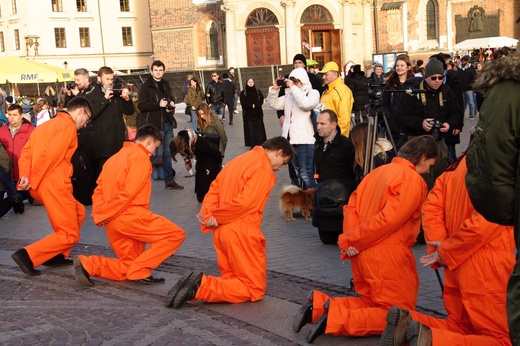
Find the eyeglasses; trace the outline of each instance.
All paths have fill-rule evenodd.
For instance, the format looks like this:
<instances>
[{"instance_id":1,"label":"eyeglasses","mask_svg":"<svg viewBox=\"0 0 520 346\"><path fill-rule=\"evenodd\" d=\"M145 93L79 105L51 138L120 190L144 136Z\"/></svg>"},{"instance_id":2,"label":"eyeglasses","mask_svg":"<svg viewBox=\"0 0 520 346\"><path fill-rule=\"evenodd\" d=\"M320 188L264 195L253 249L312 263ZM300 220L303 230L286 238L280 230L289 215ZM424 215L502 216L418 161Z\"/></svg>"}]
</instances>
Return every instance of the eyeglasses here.
<instances>
[{"instance_id":1,"label":"eyeglasses","mask_svg":"<svg viewBox=\"0 0 520 346\"><path fill-rule=\"evenodd\" d=\"M91 113L89 114L85 108L84 110L84 111L87 116L89 121L92 117L92 114Z\"/></svg>"},{"instance_id":2,"label":"eyeglasses","mask_svg":"<svg viewBox=\"0 0 520 346\"><path fill-rule=\"evenodd\" d=\"M443 80L444 77L442 76L432 76L430 77L429 77L431 81L442 80Z\"/></svg>"}]
</instances>

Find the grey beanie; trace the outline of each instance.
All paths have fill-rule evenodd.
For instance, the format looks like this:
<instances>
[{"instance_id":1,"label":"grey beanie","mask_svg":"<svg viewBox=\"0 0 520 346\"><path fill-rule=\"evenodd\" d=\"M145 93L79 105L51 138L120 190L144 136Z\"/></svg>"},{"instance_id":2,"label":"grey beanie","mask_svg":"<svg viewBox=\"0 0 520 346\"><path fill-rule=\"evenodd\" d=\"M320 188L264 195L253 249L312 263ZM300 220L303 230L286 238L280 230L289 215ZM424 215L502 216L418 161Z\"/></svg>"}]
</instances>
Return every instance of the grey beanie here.
<instances>
[{"instance_id":1,"label":"grey beanie","mask_svg":"<svg viewBox=\"0 0 520 346\"><path fill-rule=\"evenodd\" d=\"M438 59L434 58L433 58L428 61L428 62L425 67L426 72L424 76L424 78L437 74L444 75L444 69L442 64Z\"/></svg>"}]
</instances>

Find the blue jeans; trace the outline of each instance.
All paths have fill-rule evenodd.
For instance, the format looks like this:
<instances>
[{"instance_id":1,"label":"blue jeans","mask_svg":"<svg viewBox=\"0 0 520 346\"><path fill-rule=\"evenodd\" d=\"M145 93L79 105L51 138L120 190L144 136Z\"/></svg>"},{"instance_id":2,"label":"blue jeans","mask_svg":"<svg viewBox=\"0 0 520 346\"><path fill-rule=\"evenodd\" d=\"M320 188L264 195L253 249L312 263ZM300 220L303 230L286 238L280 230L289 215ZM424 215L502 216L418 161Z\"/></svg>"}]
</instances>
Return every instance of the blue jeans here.
<instances>
[{"instance_id":1,"label":"blue jeans","mask_svg":"<svg viewBox=\"0 0 520 346\"><path fill-rule=\"evenodd\" d=\"M198 131L197 122L197 117L196 110L191 110L191 120L192 126L194 131Z\"/></svg>"},{"instance_id":2,"label":"blue jeans","mask_svg":"<svg viewBox=\"0 0 520 346\"><path fill-rule=\"evenodd\" d=\"M314 150L314 144L301 144L299 145L293 145L295 150L296 154L292 159L292 163L297 173L304 184L304 189L312 188L316 188L316 183L313 175L314 173L314 164L313 160Z\"/></svg>"},{"instance_id":3,"label":"blue jeans","mask_svg":"<svg viewBox=\"0 0 520 346\"><path fill-rule=\"evenodd\" d=\"M212 113L215 115L219 115L223 117L225 117L224 114L224 107L225 107L224 103L218 103L216 104L211 104L210 108L211 108Z\"/></svg>"},{"instance_id":4,"label":"blue jeans","mask_svg":"<svg viewBox=\"0 0 520 346\"><path fill-rule=\"evenodd\" d=\"M237 108L238 97L238 93L236 91L234 95L233 110L236 110Z\"/></svg>"},{"instance_id":5,"label":"blue jeans","mask_svg":"<svg viewBox=\"0 0 520 346\"><path fill-rule=\"evenodd\" d=\"M165 183L172 181L175 175L172 165L172 159L170 153L169 145L174 136L173 133L173 127L170 123L165 123L162 130L160 132L163 137L163 141L161 145L157 149L154 156L151 158L152 164L153 164L159 160L159 158L162 158L162 164L164 171L165 179Z\"/></svg>"},{"instance_id":6,"label":"blue jeans","mask_svg":"<svg viewBox=\"0 0 520 346\"><path fill-rule=\"evenodd\" d=\"M466 106L469 102L469 115L470 117L474 117L476 113L475 112L475 105L474 94L473 90L468 90L463 92L463 96L464 108L462 111L464 113L466 109Z\"/></svg>"}]
</instances>

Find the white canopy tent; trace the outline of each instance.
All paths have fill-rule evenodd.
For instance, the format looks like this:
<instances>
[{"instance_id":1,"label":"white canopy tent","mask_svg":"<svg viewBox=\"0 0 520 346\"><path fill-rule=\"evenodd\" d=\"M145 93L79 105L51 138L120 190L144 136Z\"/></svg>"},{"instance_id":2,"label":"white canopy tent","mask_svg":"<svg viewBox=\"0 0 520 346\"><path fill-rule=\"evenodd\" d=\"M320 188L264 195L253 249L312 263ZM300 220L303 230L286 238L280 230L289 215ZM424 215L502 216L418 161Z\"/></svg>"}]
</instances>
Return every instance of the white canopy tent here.
<instances>
[{"instance_id":1,"label":"white canopy tent","mask_svg":"<svg viewBox=\"0 0 520 346\"><path fill-rule=\"evenodd\" d=\"M498 37L491 37L472 39L468 39L455 44L453 48L456 50L466 50L482 48L491 48L512 47L516 46L519 40L503 36Z\"/></svg>"}]
</instances>

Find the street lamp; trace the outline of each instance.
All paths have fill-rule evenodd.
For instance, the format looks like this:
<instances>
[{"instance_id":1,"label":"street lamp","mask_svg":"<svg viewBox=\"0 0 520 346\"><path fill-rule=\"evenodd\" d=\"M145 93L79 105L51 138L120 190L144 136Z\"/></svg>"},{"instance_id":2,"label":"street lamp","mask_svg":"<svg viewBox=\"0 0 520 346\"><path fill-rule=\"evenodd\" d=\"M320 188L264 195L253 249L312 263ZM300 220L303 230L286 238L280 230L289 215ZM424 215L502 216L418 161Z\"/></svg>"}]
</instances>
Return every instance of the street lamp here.
<instances>
[{"instance_id":1,"label":"street lamp","mask_svg":"<svg viewBox=\"0 0 520 346\"><path fill-rule=\"evenodd\" d=\"M68 67L68 63L69 62L65 61L63 63L64 68L67 69Z\"/></svg>"}]
</instances>

